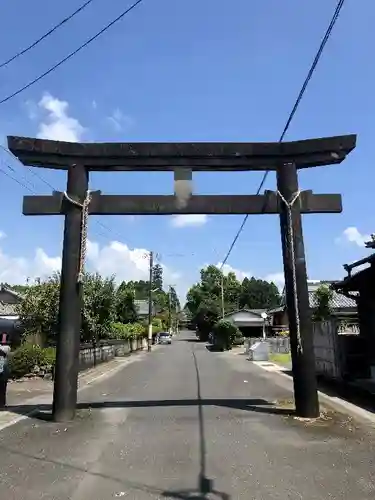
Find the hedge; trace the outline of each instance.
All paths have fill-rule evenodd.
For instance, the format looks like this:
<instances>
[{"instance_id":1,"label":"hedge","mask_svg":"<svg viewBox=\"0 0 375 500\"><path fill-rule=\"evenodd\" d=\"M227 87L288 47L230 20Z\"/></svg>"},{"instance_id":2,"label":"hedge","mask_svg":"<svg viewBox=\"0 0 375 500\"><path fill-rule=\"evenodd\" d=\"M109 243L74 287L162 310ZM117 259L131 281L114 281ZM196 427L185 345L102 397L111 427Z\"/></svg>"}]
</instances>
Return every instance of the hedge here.
<instances>
[{"instance_id":1,"label":"hedge","mask_svg":"<svg viewBox=\"0 0 375 500\"><path fill-rule=\"evenodd\" d=\"M147 334L145 326L140 323L130 323L126 324L120 323L112 323L111 328L111 333L110 331L107 337L111 339L122 340L130 340L145 337Z\"/></svg>"}]
</instances>

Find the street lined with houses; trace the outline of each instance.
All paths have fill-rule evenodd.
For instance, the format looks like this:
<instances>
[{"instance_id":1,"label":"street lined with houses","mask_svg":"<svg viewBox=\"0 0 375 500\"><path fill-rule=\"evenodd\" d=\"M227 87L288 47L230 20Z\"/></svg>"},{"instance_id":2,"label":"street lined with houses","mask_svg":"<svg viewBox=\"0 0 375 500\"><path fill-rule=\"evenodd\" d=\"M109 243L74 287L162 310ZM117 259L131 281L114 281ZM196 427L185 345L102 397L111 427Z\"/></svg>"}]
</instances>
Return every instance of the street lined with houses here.
<instances>
[{"instance_id":1,"label":"street lined with houses","mask_svg":"<svg viewBox=\"0 0 375 500\"><path fill-rule=\"evenodd\" d=\"M55 423L50 420L50 402L42 404L39 412L0 432L0 482L12 499L100 500L123 496L130 499L171 498L277 499L282 498L299 499L356 498L366 500L374 496L374 428L322 404L323 417L315 421L295 418L292 408L292 380L256 366L237 350L222 352L211 352L189 332L182 332L168 345L156 347L152 352L136 355L140 362L128 364L80 389L77 418L70 423Z\"/></svg>"}]
</instances>

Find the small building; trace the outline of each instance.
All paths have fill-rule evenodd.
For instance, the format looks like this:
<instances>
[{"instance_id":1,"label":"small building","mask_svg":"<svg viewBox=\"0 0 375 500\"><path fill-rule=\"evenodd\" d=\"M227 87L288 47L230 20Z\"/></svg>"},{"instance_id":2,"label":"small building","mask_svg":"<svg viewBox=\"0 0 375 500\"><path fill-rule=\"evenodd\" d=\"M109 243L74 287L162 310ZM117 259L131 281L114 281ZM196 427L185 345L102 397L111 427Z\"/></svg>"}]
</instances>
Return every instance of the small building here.
<instances>
[{"instance_id":1,"label":"small building","mask_svg":"<svg viewBox=\"0 0 375 500\"><path fill-rule=\"evenodd\" d=\"M357 342L361 347L358 353L358 358L362 373L362 378L371 378L375 383L375 253L365 258L357 261L351 264L347 264L343 266L347 272L347 276L341 281L333 284L332 288L341 294L346 299L351 300L355 300L358 306L359 337ZM366 265L369 266L357 272L352 273L353 269ZM374 239L366 245L369 248L374 248L375 244Z\"/></svg>"},{"instance_id":2,"label":"small building","mask_svg":"<svg viewBox=\"0 0 375 500\"><path fill-rule=\"evenodd\" d=\"M239 328L244 337L262 337L263 332L263 328L265 324L265 319L261 316L266 312L265 309L242 309L225 315L223 319L231 322Z\"/></svg>"},{"instance_id":3,"label":"small building","mask_svg":"<svg viewBox=\"0 0 375 500\"><path fill-rule=\"evenodd\" d=\"M349 323L356 323L358 315L357 312L357 302L352 298L343 295L334 290L331 302L332 314L333 317L340 320L344 320ZM276 335L279 331L288 330L289 328L288 315L285 302L285 290L282 299L282 303L280 307L268 311L267 313L270 317L270 322L272 330ZM332 281L308 281L309 306L312 312L317 305L315 297L315 293L320 286L323 285L330 287L336 282Z\"/></svg>"},{"instance_id":4,"label":"small building","mask_svg":"<svg viewBox=\"0 0 375 500\"><path fill-rule=\"evenodd\" d=\"M20 338L19 317L17 310L17 304L21 303L23 299L22 295L2 285L0 287L0 336L7 335L12 343L18 343Z\"/></svg>"},{"instance_id":5,"label":"small building","mask_svg":"<svg viewBox=\"0 0 375 500\"><path fill-rule=\"evenodd\" d=\"M18 319L18 315L16 305L22 302L23 298L20 294L8 288L1 284L0 289L0 319L5 319L14 320Z\"/></svg>"}]
</instances>

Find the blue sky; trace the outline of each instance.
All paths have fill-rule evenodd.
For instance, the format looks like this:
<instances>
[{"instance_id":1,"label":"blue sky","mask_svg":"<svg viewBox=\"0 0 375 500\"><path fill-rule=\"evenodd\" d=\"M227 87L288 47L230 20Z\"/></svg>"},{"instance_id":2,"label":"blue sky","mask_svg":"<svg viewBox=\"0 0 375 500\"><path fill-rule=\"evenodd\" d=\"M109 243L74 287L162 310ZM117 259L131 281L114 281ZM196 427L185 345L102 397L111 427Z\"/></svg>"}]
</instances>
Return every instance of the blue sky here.
<instances>
[{"instance_id":1,"label":"blue sky","mask_svg":"<svg viewBox=\"0 0 375 500\"><path fill-rule=\"evenodd\" d=\"M74 58L42 81L2 106L0 110L0 135L59 136L89 141L272 141L278 138L335 7L337 1L265 0L146 0L136 10ZM374 220L368 208L373 197L373 137L375 121L375 70L372 64L374 2L370 0L348 0L285 140L358 133L358 147L342 165L316 168L300 174L300 188L343 194L344 213L340 215L304 216L304 230L309 278L314 279L335 279L343 276L342 264L368 254L361 244L361 236L374 231ZM214 216L199 225L175 227L170 217L109 217L100 219L109 230L91 222L90 227L91 265L104 272L118 272L125 277L145 272L143 264L137 269L138 249L151 249L161 254L168 281L177 281L182 292L196 277L201 265L222 261L243 217L237 216ZM27 218L21 215L22 197L28 191L0 173L0 191L2 203L0 254L0 279L22 280L25 274L41 273L43 266L53 267L61 253L62 217ZM42 72L88 38L125 8L126 2L96 0L87 9L34 50L0 71L0 98L4 97ZM4 60L28 44L79 6L79 0L61 2L13 0L2 5L0 20L0 60ZM231 267L262 277L282 271L279 225L277 216L251 216L229 260ZM92 175L91 186L108 193L171 193L174 188L172 174L113 173ZM195 193L246 194L255 192L262 176L259 172L194 174ZM2 168L22 181L23 175L38 193L48 193L48 187L4 153L0 155ZM46 171L41 174L57 188L64 189L65 179L61 172ZM267 180L267 190L276 187L273 173ZM348 233L353 242L342 234L349 227L359 229ZM127 246L113 248L114 239ZM8 170L5 163L16 169L17 175Z\"/></svg>"}]
</instances>

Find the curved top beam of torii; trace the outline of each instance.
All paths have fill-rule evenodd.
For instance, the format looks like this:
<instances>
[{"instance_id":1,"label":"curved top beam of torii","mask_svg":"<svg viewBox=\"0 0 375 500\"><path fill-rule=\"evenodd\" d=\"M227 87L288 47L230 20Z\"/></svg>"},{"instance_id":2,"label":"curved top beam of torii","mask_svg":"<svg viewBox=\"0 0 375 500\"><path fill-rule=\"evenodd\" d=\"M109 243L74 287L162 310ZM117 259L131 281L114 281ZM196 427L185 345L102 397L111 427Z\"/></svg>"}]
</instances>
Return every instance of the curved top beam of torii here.
<instances>
[{"instance_id":1,"label":"curved top beam of torii","mask_svg":"<svg viewBox=\"0 0 375 500\"><path fill-rule=\"evenodd\" d=\"M275 170L283 164L294 163L299 168L304 168L341 163L356 146L356 135L340 136L312 139L291 142L251 143L247 142L235 143L212 142L178 143L73 143L23 137L8 136L8 148L25 165L66 170L69 165L77 164L84 165L88 170L101 171L174 171L177 166L195 171Z\"/></svg>"}]
</instances>

